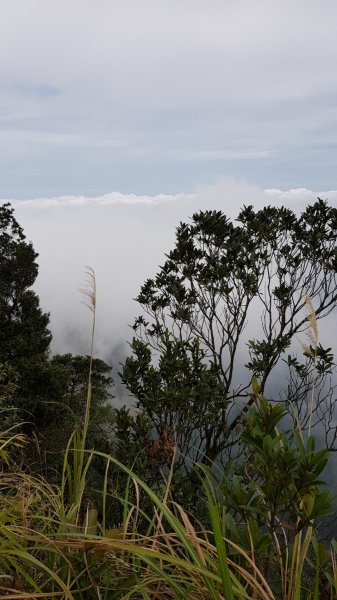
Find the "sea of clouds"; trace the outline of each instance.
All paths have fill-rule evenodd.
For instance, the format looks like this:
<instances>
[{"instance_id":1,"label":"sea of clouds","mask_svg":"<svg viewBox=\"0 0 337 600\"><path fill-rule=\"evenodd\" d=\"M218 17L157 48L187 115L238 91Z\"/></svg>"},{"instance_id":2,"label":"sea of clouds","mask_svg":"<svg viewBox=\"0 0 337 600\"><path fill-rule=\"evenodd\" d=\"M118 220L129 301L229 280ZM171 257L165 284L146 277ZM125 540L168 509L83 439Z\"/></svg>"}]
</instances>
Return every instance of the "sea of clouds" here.
<instances>
[{"instance_id":1,"label":"sea of clouds","mask_svg":"<svg viewBox=\"0 0 337 600\"><path fill-rule=\"evenodd\" d=\"M96 355L110 362L117 363L127 352L127 342L131 337L130 325L139 311L139 306L134 300L146 278L154 276L159 265L165 261L165 255L174 245L175 229L180 221L187 221L197 210L214 209L221 210L234 220L242 207L251 204L257 209L267 205L286 206L298 213L308 204L313 203L318 196L327 200L332 205L337 206L337 191L310 190L305 188L284 191L276 189L264 189L227 178L215 184L201 187L193 193L149 196L111 192L98 197L68 196L22 200L9 200L14 207L17 219L23 227L26 235L38 253L39 274L35 287L44 310L49 311L53 336L52 351L57 352L86 353L88 349L91 323L89 313L83 305L80 290L85 281L85 265L91 266L96 273L97 289L97 310ZM322 327L326 344L334 345L335 333L331 327Z\"/></svg>"}]
</instances>

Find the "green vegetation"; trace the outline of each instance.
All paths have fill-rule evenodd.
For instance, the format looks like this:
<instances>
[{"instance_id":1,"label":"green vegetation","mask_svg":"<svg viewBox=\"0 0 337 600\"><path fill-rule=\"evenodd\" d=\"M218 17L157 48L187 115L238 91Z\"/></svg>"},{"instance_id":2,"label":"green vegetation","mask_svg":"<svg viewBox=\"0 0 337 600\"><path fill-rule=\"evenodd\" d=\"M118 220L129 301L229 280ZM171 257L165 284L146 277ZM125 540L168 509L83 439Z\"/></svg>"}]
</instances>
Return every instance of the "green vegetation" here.
<instances>
[{"instance_id":1,"label":"green vegetation","mask_svg":"<svg viewBox=\"0 0 337 600\"><path fill-rule=\"evenodd\" d=\"M31 243L27 242L21 228L14 217L12 209L8 203L0 206L0 349L1 385L5 387L4 394L7 403L16 408L19 418L26 421L28 413L33 416L36 412L37 407L46 390L44 383L44 373L51 336L48 326L50 317L39 308L39 300L35 293L30 289L37 277L38 269L36 262L37 255L34 250Z\"/></svg>"},{"instance_id":2,"label":"green vegetation","mask_svg":"<svg viewBox=\"0 0 337 600\"><path fill-rule=\"evenodd\" d=\"M37 255L31 243L27 242L22 229L15 219L13 208L7 203L0 206L0 391L2 413L8 426L21 423L28 442L25 448L24 464L37 472L47 472L54 478L63 461L60 451L65 449L73 429L84 422L87 379L90 357L63 355L50 357L51 334L48 328L49 316L40 309L38 296L30 289L38 274ZM103 361L97 359L93 360L92 390L92 419L90 427L89 438L93 445L110 437L113 412L109 403L111 397L111 368ZM110 446L100 445L101 449L108 451Z\"/></svg>"},{"instance_id":3,"label":"green vegetation","mask_svg":"<svg viewBox=\"0 0 337 600\"><path fill-rule=\"evenodd\" d=\"M168 432L175 437L182 455L208 462L223 458L227 461L238 438L235 431L242 417L237 408L251 404L250 387L252 376L258 377L263 393L276 367L288 351L293 384L287 395L289 409L295 410L303 428L308 427L308 411L305 403L315 370L316 386L321 386L332 367L330 350L317 346L307 353L307 362L303 365L291 361L290 348L292 340L308 327L306 309L308 297L315 305L315 319L319 320L331 312L337 302L337 210L320 199L297 217L290 209L267 207L255 213L252 207L242 209L235 226L222 212L210 211L195 213L190 223L181 223L177 229L175 246L155 277L145 282L137 299L145 312L135 320L134 329L137 334L132 343L132 355L126 360L122 374L123 381L136 399L138 408L148 416L159 437ZM315 421L320 420L328 435L331 412L322 397L321 402L314 407ZM247 322L256 325L253 339L244 339Z\"/></svg>"},{"instance_id":4,"label":"green vegetation","mask_svg":"<svg viewBox=\"0 0 337 600\"><path fill-rule=\"evenodd\" d=\"M335 598L337 593L336 546L318 543L316 535L317 519L330 511L328 494L319 478L327 458L327 450L315 451L312 437L305 443L297 431L296 442L290 434L279 434L277 426L282 415L282 407L274 406L259 395L254 406L249 411L242 435L247 439L247 452L241 475L222 473L221 481L205 465L195 468L203 483L203 501L208 514L208 527L199 522L171 497L170 486L171 470L159 496L127 467L111 456L99 454L106 463L105 479L101 492L103 511L99 519L96 509L85 501L88 483L87 477L94 452L84 452L85 434L75 433L65 455L61 486L52 486L42 479L18 472L7 473L3 470L1 476L2 507L1 512L0 565L4 598L121 598L236 599L280 599L285 600ZM111 478L110 466L126 475L128 483L120 500L123 511L123 521L117 524L107 518L114 482ZM12 438L11 444L22 443L21 439ZM257 476L253 481L250 476L255 468ZM245 468L250 477L244 481ZM131 501L133 487L136 501Z\"/></svg>"},{"instance_id":5,"label":"green vegetation","mask_svg":"<svg viewBox=\"0 0 337 600\"><path fill-rule=\"evenodd\" d=\"M26 241L9 205L0 206L2 256L0 264L0 278L4 277L0 317L7 328L0 367L0 393L3 422L0 438L0 598L60 598L64 600L167 599L195 600L334 600L337 596L337 542L320 539L319 523L333 513L331 495L322 478L334 437L329 438L333 406L326 413L328 379L334 366L330 350L319 346L317 321L331 310L337 301L336 268L337 213L320 200L297 220L286 210L267 209L256 215L248 208L239 216L244 228L234 228L220 213L201 213L193 217L192 231L182 224L178 230L178 244L155 281L146 282L139 298L152 317L152 324L139 317L135 327L141 335L132 341L133 356L126 360L122 377L137 400L140 411L132 416L125 408L115 412L110 406L110 368L93 354L96 305L95 274L88 268L85 296L93 318L91 349L88 356L49 356L48 316L41 312L37 297L29 289L37 274L34 250ZM289 347L293 334L307 330L303 364L290 354L285 361L290 370L290 386L284 402L267 400L264 387L272 370ZM237 349L249 305L258 299L263 306L261 337L249 341L250 363L239 370L248 382L235 387L233 381L238 359ZM21 251L31 268L31 277L20 283L10 279L10 264L16 264ZM325 427L326 443L317 448L314 435L317 424ZM25 293L35 309L25 314Z\"/></svg>"}]
</instances>

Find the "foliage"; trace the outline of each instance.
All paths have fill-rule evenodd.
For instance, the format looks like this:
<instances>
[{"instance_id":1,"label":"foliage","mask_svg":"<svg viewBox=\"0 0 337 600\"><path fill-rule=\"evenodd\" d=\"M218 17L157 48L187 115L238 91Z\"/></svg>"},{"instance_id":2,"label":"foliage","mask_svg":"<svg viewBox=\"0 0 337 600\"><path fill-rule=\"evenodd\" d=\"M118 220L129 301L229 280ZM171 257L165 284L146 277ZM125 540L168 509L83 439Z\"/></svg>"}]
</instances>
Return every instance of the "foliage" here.
<instances>
[{"instance_id":1,"label":"foliage","mask_svg":"<svg viewBox=\"0 0 337 600\"><path fill-rule=\"evenodd\" d=\"M56 471L61 468L63 459L60 453L65 450L71 433L76 426L83 426L86 408L89 362L92 361L92 395L91 422L88 434L88 440L92 447L109 452L112 431L113 411L110 405L112 380L110 367L103 361L84 356L58 355L50 358L49 351L51 336L49 329L49 316L40 309L38 297L31 288L38 274L37 255L14 216L14 210L8 202L0 206L0 403L9 428L21 421L23 431L32 441L26 445L24 456L17 454L17 462L24 461L26 466L37 471Z\"/></svg>"},{"instance_id":2,"label":"foliage","mask_svg":"<svg viewBox=\"0 0 337 600\"><path fill-rule=\"evenodd\" d=\"M238 437L237 432L244 408L254 402L249 390L252 375L259 377L263 391L275 366L290 348L293 337L313 325L306 310L309 297L315 308L315 321L331 313L337 302L337 210L320 199L297 217L290 209L269 206L255 213L251 206L243 209L234 225L222 212L210 211L195 213L190 224L181 223L177 229L175 246L154 279L148 279L144 284L137 299L145 312L134 321L136 336L131 345L132 355L127 358L122 373L122 379L135 398L137 407L149 417L159 439L168 430L183 455L189 452L192 459L202 455L205 463L230 456ZM305 428L308 414L303 400L315 379L312 374L320 369L317 384L323 384L333 365L329 350L321 347L319 360L307 353L306 377L298 384L300 370L292 371L297 380L290 400ZM254 339L245 339L244 330L248 319L254 323L261 316ZM326 409L318 418L325 426L331 417L332 403L327 400ZM245 346L248 359L243 359Z\"/></svg>"},{"instance_id":3,"label":"foliage","mask_svg":"<svg viewBox=\"0 0 337 600\"><path fill-rule=\"evenodd\" d=\"M17 365L22 357L42 355L48 350L51 338L50 332L47 328L49 321L48 315L40 310L38 296L30 289L37 277L38 269L36 262L37 255L31 243L27 242L22 229L14 217L14 209L7 203L0 206L0 318L1 322L0 337L0 358L1 362L8 360Z\"/></svg>"},{"instance_id":4,"label":"foliage","mask_svg":"<svg viewBox=\"0 0 337 600\"><path fill-rule=\"evenodd\" d=\"M241 435L246 449L241 467L237 464L231 475L228 469L220 480L205 464L195 467L201 475L204 491L203 501L208 514L207 525L197 521L176 501L171 488L177 448L167 430L159 440L152 439L147 414L139 414L133 420L125 409L117 417L118 428L129 435L120 451L126 450L129 443L135 451L140 438L149 441L145 459L160 467L166 466L166 477L156 490L126 465L109 454L90 450L90 414L93 409L94 375L93 343L95 326L95 305L94 301L91 352L88 360L68 355L57 357L53 366L64 373L64 402L81 404L82 423L70 436L65 452L60 485L52 485L47 479L8 469L10 446L24 443L23 438L7 430L0 435L0 589L6 598L59 598L63 600L153 599L266 600L335 599L337 592L336 546L333 541L331 548L318 543L315 537L316 518L327 513L330 498L323 491L319 477L326 462L327 451L315 451L313 437L304 442L300 434L293 436L280 430L286 406L271 403L261 396L258 382L253 377L252 406L243 418ZM100 489L101 512L93 504L91 468L96 458L105 462L104 475ZM122 518L118 523L109 505L115 503L114 485L117 471L123 474L124 488L121 498ZM105 397L106 365L98 362L98 398L103 402ZM85 364L88 369L85 407L81 401L84 392ZM238 501L230 507L233 491Z\"/></svg>"},{"instance_id":5,"label":"foliage","mask_svg":"<svg viewBox=\"0 0 337 600\"><path fill-rule=\"evenodd\" d=\"M88 380L88 374L90 357L78 355L65 354L53 356L50 363L52 369L53 383L56 398L59 398L59 406L56 405L59 418L64 418L64 426L68 422L66 440L73 429L76 425L83 425L86 405ZM89 438L89 444L108 436L113 414L109 404L112 398L111 389L113 381L111 375L111 367L102 360L97 358L92 360L92 373L91 392L92 396L91 427Z\"/></svg>"},{"instance_id":6,"label":"foliage","mask_svg":"<svg viewBox=\"0 0 337 600\"><path fill-rule=\"evenodd\" d=\"M63 461L63 453L67 446L69 438L76 427L83 428L85 417L87 396L90 356L74 356L70 354L53 356L47 364L49 381L48 397L41 402L39 417L35 420L39 442L39 453L42 471L50 470L49 477L53 471L60 473ZM88 443L89 447L109 452L113 431L114 411L111 405L112 396L111 391L112 382L111 367L99 359L93 359L92 363L91 410L91 417L88 432Z\"/></svg>"},{"instance_id":7,"label":"foliage","mask_svg":"<svg viewBox=\"0 0 337 600\"><path fill-rule=\"evenodd\" d=\"M271 531L267 502L260 514L256 505L245 520L242 510L235 527L229 523L236 518L224 506L225 495L214 479L214 474L201 465L205 492L205 505L208 511L211 529L195 521L170 495L170 475L160 494L156 494L141 478L112 456L99 454L106 462L106 476L102 489L104 512L99 520L96 509L85 504L87 476L93 456L93 452L84 452L80 432L70 438L64 461L63 478L60 488L51 486L47 481L19 473L0 473L1 512L0 553L1 589L10 597L42 598L59 597L64 600L84 600L108 598L125 599L167 599L171 598L253 600L311 600L334 599L336 594L336 558L334 546L329 560L329 548L317 542L314 533L316 517L325 512L325 507L313 506L320 494L321 483L317 481L325 456L314 451L312 441L306 451L289 440L284 450L276 426L282 414L278 407L260 398L256 409L252 409L247 417L247 444L261 455L255 459L258 470L255 487L249 493L269 497L268 485L291 476L286 472L289 460L291 474L296 472L291 453L302 455L304 482L295 480L299 495L295 512L290 511L287 524L281 522ZM123 519L119 524L107 518L110 495L107 491L111 467L125 473L127 482L122 499ZM263 449L262 439L267 427L271 438L279 440L272 449L272 468L267 462L267 449ZM139 500L144 494L148 497L147 511ZM131 500L130 487L136 489L135 502ZM290 501L296 506L296 493ZM254 460L247 452L247 461Z\"/></svg>"},{"instance_id":8,"label":"foliage","mask_svg":"<svg viewBox=\"0 0 337 600\"><path fill-rule=\"evenodd\" d=\"M241 437L245 445L243 464L228 465L224 485L220 487L226 506L234 510L244 521L252 514L259 524L261 516L264 527L268 522L268 529L272 535L277 528L288 527L289 523L297 523L297 530L309 525L312 519L324 514L330 509L331 501L329 492L319 490L322 483L319 479L327 463L329 451L327 449L315 450L315 439L310 436L305 442L300 431L290 431L278 430L277 427L286 415L286 407L284 403L272 404L260 395L257 404L250 408ZM239 497L235 492L239 489Z\"/></svg>"},{"instance_id":9,"label":"foliage","mask_svg":"<svg viewBox=\"0 0 337 600\"><path fill-rule=\"evenodd\" d=\"M22 229L17 222L14 216L14 209L7 203L0 206L0 316L2 326L0 336L0 355L2 362L4 358L13 362L29 355L43 355L48 349L51 338L51 334L47 328L50 318L39 308L39 300L35 293L30 289L38 275L38 268L36 262L37 254L34 250L32 244L27 242Z\"/></svg>"},{"instance_id":10,"label":"foliage","mask_svg":"<svg viewBox=\"0 0 337 600\"><path fill-rule=\"evenodd\" d=\"M220 504L226 512L226 534L248 552L253 544L255 555L266 577L277 568L281 574L285 568L285 553L301 543L302 531L306 531L307 539L311 541L313 534L313 524L318 522L321 517L331 513L332 496L320 479L328 460L328 449L315 450L315 439L309 436L305 442L301 430L288 432L281 429L286 412L285 403L272 404L262 396L258 396L253 406L249 409L241 435L244 446L244 455L241 463L235 462L229 463L223 473L219 470L216 474L205 466L203 468L212 484Z\"/></svg>"},{"instance_id":11,"label":"foliage","mask_svg":"<svg viewBox=\"0 0 337 600\"><path fill-rule=\"evenodd\" d=\"M36 261L37 255L31 243L27 242L22 229L14 217L14 211L8 202L0 206L0 363L15 372L12 382L15 378L15 388L10 395L10 401L21 410L29 410L37 404L44 386L39 376L40 368L46 360L51 337L48 327L50 317L40 309L38 296L30 289L39 273Z\"/></svg>"}]
</instances>

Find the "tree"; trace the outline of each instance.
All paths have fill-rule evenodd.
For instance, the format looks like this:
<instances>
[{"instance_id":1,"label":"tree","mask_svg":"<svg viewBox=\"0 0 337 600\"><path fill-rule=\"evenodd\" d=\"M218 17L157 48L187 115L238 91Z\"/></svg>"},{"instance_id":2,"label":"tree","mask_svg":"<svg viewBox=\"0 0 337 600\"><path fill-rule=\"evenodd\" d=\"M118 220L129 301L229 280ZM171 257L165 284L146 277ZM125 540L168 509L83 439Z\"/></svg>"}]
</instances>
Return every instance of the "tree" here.
<instances>
[{"instance_id":1,"label":"tree","mask_svg":"<svg viewBox=\"0 0 337 600\"><path fill-rule=\"evenodd\" d=\"M90 357L78 355L65 354L53 356L50 362L52 373L52 384L55 400L50 407L58 413L57 429L60 429L60 419L63 420L62 436L66 444L73 429L77 426L83 427L88 389L88 378ZM92 365L91 396L92 396L90 421L88 435L88 446L102 449L103 444L107 442L112 433L113 410L110 404L112 397L111 389L113 381L111 375L111 367L101 359L93 358Z\"/></svg>"},{"instance_id":2,"label":"tree","mask_svg":"<svg viewBox=\"0 0 337 600\"><path fill-rule=\"evenodd\" d=\"M176 235L176 245L155 277L145 282L137 299L145 312L134 321L135 335L131 346L133 354L127 358L121 375L125 384L136 399L138 408L149 415L158 438L169 432L182 454L211 461L229 452L236 442L242 414L257 396L250 391L252 375L260 381L259 392L263 393L275 366L290 352L286 360L293 369L293 377L301 377L300 391L291 398L293 402L313 385L323 382L334 366L330 350L318 345L317 336L313 334L306 352L306 364L301 364L292 356L290 346L295 335L302 333L333 310L337 302L337 210L319 199L298 216L286 208L267 207L255 213L252 206L244 207L234 225L221 211L207 211L194 214L191 223L180 223ZM321 420L329 419L331 405L326 394L320 402ZM301 402L298 406L303 427L308 426L309 410ZM255 323L255 338L245 339L246 322Z\"/></svg>"},{"instance_id":3,"label":"tree","mask_svg":"<svg viewBox=\"0 0 337 600\"><path fill-rule=\"evenodd\" d=\"M70 435L75 427L82 426L88 387L89 358L85 356L58 355L51 358L49 352L51 334L48 328L50 316L41 310L38 297L31 288L38 274L37 255L31 243L26 240L23 230L14 217L14 209L7 203L0 206L0 398L3 407L10 407L9 421L23 421L24 432L38 441L37 452L31 444L25 451L25 462L39 469L47 465L56 470L60 463L61 451L65 449ZM93 359L91 420L88 443L102 450L109 450L109 439L111 435L113 412L109 402L111 395L110 391L112 383L110 366L98 359ZM48 453L48 462L43 459L44 453Z\"/></svg>"},{"instance_id":4,"label":"tree","mask_svg":"<svg viewBox=\"0 0 337 600\"><path fill-rule=\"evenodd\" d=\"M35 420L39 444L39 454L33 456L36 465L39 460L39 469L48 473L49 477L58 479L62 471L65 450L71 435L76 428L83 429L88 389L88 379L90 356L79 356L66 355L54 355L47 363L49 389L48 394L41 402L39 408L39 417ZM87 447L109 453L111 448L114 420L114 410L111 404L112 395L111 390L112 384L111 367L102 360L94 358L92 362L91 395L91 402L90 419L87 438ZM90 471L91 477L97 480L102 462L96 458Z\"/></svg>"},{"instance_id":5,"label":"tree","mask_svg":"<svg viewBox=\"0 0 337 600\"><path fill-rule=\"evenodd\" d=\"M14 217L14 210L8 202L0 206L0 364L15 371L15 391L11 395L10 402L16 406L21 412L21 417L27 420L29 413L33 412L45 390L42 374L42 366L46 364L51 337L48 327L49 323L49 315L43 312L39 305L39 298L31 288L34 283L38 273L38 267L36 261L38 255L34 250L32 244L27 241L22 229Z\"/></svg>"}]
</instances>

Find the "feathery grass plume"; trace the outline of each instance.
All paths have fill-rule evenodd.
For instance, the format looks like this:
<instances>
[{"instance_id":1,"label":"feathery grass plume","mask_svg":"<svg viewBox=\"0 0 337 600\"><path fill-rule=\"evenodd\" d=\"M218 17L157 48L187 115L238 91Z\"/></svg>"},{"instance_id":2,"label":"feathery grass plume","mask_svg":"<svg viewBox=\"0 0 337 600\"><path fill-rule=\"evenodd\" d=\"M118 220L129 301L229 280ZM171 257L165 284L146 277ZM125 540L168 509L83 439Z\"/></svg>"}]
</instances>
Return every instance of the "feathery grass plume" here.
<instances>
[{"instance_id":1,"label":"feathery grass plume","mask_svg":"<svg viewBox=\"0 0 337 600\"><path fill-rule=\"evenodd\" d=\"M93 352L95 332L96 312L97 293L96 292L96 280L95 273L92 267L86 265L85 269L86 281L86 285L80 288L81 293L85 299L82 303L91 311L93 315L91 337L90 351L89 355L91 360L90 362L89 379L89 383L91 383L92 364L93 356Z\"/></svg>"},{"instance_id":2,"label":"feathery grass plume","mask_svg":"<svg viewBox=\"0 0 337 600\"><path fill-rule=\"evenodd\" d=\"M92 393L92 375L96 312L96 282L94 270L89 266L85 267L86 281L86 286L79 288L86 301L81 302L92 312L92 325L90 342L89 365L87 394L82 432L77 428L72 434L69 439L64 458L61 487L59 491L60 495L60 506L65 505L66 489L70 505L63 515L63 522L67 528L72 527L76 529L79 525L80 513L82 506L82 502L84 491L86 487L88 470L93 457L93 453L85 454L88 430L90 419L90 413Z\"/></svg>"},{"instance_id":3,"label":"feathery grass plume","mask_svg":"<svg viewBox=\"0 0 337 600\"><path fill-rule=\"evenodd\" d=\"M77 482L77 490L84 489L86 475L92 458L91 454L84 465L84 456L90 419L90 413L92 394L92 381L93 353L95 332L96 316L96 282L95 273L92 267L86 265L85 269L86 281L86 285L79 289L85 299L83 303L92 313L92 325L90 342L89 365L87 395L83 427L82 433L74 432L73 436L74 446L74 483ZM78 505L82 504L79 500Z\"/></svg>"},{"instance_id":4,"label":"feathery grass plume","mask_svg":"<svg viewBox=\"0 0 337 600\"><path fill-rule=\"evenodd\" d=\"M303 351L305 355L312 359L313 365L312 381L310 398L309 409L309 418L308 435L310 436L312 424L312 416L314 403L315 385L317 374L317 357L318 335L318 326L316 312L312 300L307 293L305 307L306 305L308 327L306 332L307 344L303 343L302 344Z\"/></svg>"},{"instance_id":5,"label":"feathery grass plume","mask_svg":"<svg viewBox=\"0 0 337 600\"><path fill-rule=\"evenodd\" d=\"M92 322L92 326L90 346L89 362L88 386L86 407L82 439L82 446L84 452L90 417L91 394L92 380L93 353L95 332L96 316L96 302L97 298L96 289L96 282L95 273L92 267L86 265L85 269L86 279L86 286L79 289L86 300L83 304L89 308L93 315Z\"/></svg>"}]
</instances>

